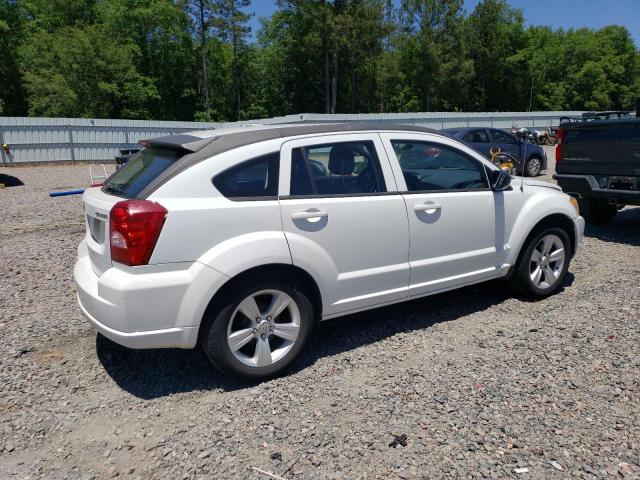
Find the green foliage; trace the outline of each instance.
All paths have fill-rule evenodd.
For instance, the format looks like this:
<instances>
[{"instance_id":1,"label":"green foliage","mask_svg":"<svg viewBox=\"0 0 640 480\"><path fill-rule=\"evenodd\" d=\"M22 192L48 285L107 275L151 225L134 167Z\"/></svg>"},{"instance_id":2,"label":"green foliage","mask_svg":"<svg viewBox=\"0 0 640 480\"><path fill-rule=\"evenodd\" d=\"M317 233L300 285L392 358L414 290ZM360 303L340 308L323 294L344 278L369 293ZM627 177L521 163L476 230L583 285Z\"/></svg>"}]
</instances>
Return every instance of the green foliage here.
<instances>
[{"instance_id":1,"label":"green foliage","mask_svg":"<svg viewBox=\"0 0 640 480\"><path fill-rule=\"evenodd\" d=\"M191 25L190 18L182 7L165 0L108 0L98 3L97 10L100 24L104 26L105 31L114 41L132 45L134 50L133 64L136 71L156 90L152 96L146 97L143 91L140 100L145 103L150 118L177 119L193 117L196 99L192 77L196 60L196 54L190 29Z\"/></svg>"},{"instance_id":2,"label":"green foliage","mask_svg":"<svg viewBox=\"0 0 640 480\"><path fill-rule=\"evenodd\" d=\"M471 83L471 94L469 100L469 109L482 111L511 110L526 110L529 91L521 81L529 76L526 72L515 68L507 60L525 45L525 37L524 22L521 11L510 8L505 0L483 0L476 7L467 20L467 32L470 42L470 54L475 70L475 76ZM512 108L503 108L509 104Z\"/></svg>"},{"instance_id":3,"label":"green foliage","mask_svg":"<svg viewBox=\"0 0 640 480\"><path fill-rule=\"evenodd\" d=\"M405 89L403 83L407 83L412 94L408 97L411 102L400 110L410 110L416 107L423 111L442 110L459 110L464 108L465 91L473 77L474 70L473 64L468 57L468 49L464 35L464 18L462 14L462 0L404 0L402 3L400 21L401 31L395 41L399 58L399 67L404 81L399 90Z\"/></svg>"},{"instance_id":4,"label":"green foliage","mask_svg":"<svg viewBox=\"0 0 640 480\"><path fill-rule=\"evenodd\" d=\"M479 111L631 109L640 93L640 54L626 28L612 25L601 29L553 30L547 27L525 27L522 11L510 7L506 0L481 0L471 12L464 12L462 0L276 0L279 8L270 19L262 19L253 44L249 40L250 0L0 0L0 114L14 115L217 120L250 119L304 112Z\"/></svg>"},{"instance_id":5,"label":"green foliage","mask_svg":"<svg viewBox=\"0 0 640 480\"><path fill-rule=\"evenodd\" d=\"M29 42L22 45L18 51L22 64L29 67L23 70L24 85L29 97L29 116L56 116L142 118L150 118L148 105L160 97L151 79L140 74L135 67L135 61L140 55L139 49L130 41L120 41L100 26L93 25L85 28L64 27L54 34L40 31L32 34Z\"/></svg>"},{"instance_id":6,"label":"green foliage","mask_svg":"<svg viewBox=\"0 0 640 480\"><path fill-rule=\"evenodd\" d=\"M563 31L553 31L546 27L532 27L527 32L526 46L507 59L517 71L528 73L529 82L533 81L532 110L559 109L592 110L609 109L632 109L636 97L640 95L638 87L638 79L640 72L637 61L638 52L627 30L623 27L612 26L596 31L586 29Z\"/></svg>"},{"instance_id":7,"label":"green foliage","mask_svg":"<svg viewBox=\"0 0 640 480\"><path fill-rule=\"evenodd\" d=\"M23 30L24 23L23 14L16 2L5 0L0 0L0 113L4 115L18 115L26 110L23 84L20 80L20 70L16 51L19 43L25 34Z\"/></svg>"}]
</instances>

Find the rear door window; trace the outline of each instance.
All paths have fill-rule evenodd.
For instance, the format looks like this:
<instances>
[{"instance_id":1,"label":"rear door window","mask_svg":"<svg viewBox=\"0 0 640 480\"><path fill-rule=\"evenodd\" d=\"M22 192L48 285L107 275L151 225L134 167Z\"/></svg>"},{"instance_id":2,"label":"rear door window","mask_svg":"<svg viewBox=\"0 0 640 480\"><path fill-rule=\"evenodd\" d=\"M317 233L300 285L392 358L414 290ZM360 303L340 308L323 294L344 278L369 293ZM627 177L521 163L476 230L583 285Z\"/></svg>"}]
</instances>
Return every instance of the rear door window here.
<instances>
[{"instance_id":1,"label":"rear door window","mask_svg":"<svg viewBox=\"0 0 640 480\"><path fill-rule=\"evenodd\" d=\"M296 148L292 150L292 162L290 192L292 196L364 195L386 191L380 165L373 142L369 141L334 143Z\"/></svg>"},{"instance_id":2,"label":"rear door window","mask_svg":"<svg viewBox=\"0 0 640 480\"><path fill-rule=\"evenodd\" d=\"M492 130L492 133L495 143L504 144L517 144L516 138L509 134L505 132L498 130Z\"/></svg>"},{"instance_id":3,"label":"rear door window","mask_svg":"<svg viewBox=\"0 0 640 480\"><path fill-rule=\"evenodd\" d=\"M485 130L474 130L465 134L462 140L469 143L490 143L489 138Z\"/></svg>"},{"instance_id":4,"label":"rear door window","mask_svg":"<svg viewBox=\"0 0 640 480\"><path fill-rule=\"evenodd\" d=\"M135 156L123 167L110 177L105 183L104 189L107 193L128 198L134 198L163 172L188 152L182 150L178 150L158 148L148 148L143 150Z\"/></svg>"}]
</instances>

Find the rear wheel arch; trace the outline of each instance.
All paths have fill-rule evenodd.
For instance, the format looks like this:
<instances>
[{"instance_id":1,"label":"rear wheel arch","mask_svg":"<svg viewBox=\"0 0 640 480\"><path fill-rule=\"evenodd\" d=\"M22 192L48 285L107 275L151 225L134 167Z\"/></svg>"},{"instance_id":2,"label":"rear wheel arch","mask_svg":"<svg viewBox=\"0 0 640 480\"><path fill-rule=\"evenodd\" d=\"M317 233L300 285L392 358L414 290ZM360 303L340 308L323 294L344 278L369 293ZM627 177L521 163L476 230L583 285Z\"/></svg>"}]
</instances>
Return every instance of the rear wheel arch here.
<instances>
[{"instance_id":1,"label":"rear wheel arch","mask_svg":"<svg viewBox=\"0 0 640 480\"><path fill-rule=\"evenodd\" d=\"M222 307L224 301L231 293L236 288L246 282L262 278L276 278L280 280L285 280L294 287L303 291L309 299L313 307L316 322L321 318L322 312L322 298L320 290L314 278L307 272L301 268L290 264L276 264L263 265L251 268L240 273L231 278L220 287L215 293L206 308L199 328L199 337L207 328L203 328L207 320L215 316L215 312Z\"/></svg>"}]
</instances>

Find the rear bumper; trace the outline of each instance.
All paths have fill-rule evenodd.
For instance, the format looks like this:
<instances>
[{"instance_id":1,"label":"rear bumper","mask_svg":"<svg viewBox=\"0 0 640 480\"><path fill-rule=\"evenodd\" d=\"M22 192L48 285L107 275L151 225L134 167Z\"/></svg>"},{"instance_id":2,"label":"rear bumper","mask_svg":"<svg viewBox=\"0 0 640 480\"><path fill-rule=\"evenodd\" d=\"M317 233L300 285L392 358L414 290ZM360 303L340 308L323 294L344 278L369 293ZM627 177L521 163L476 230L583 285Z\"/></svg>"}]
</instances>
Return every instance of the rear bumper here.
<instances>
[{"instance_id":1,"label":"rear bumper","mask_svg":"<svg viewBox=\"0 0 640 480\"><path fill-rule=\"evenodd\" d=\"M640 205L640 190L626 190L606 188L600 188L595 176L591 175L569 174L554 174L553 177L558 183L565 193L573 196L595 198L609 200L613 203Z\"/></svg>"},{"instance_id":2,"label":"rear bumper","mask_svg":"<svg viewBox=\"0 0 640 480\"><path fill-rule=\"evenodd\" d=\"M90 256L79 256L74 267L74 276L79 304L83 313L99 332L119 344L132 348L192 348L196 345L199 326L209 301L217 289L225 282L227 277L205 265L196 262L185 264L173 264L138 267L112 267L99 276L92 270Z\"/></svg>"},{"instance_id":3,"label":"rear bumper","mask_svg":"<svg viewBox=\"0 0 640 480\"><path fill-rule=\"evenodd\" d=\"M198 327L186 327L137 332L124 332L111 328L97 320L85 307L82 301L80 294L78 294L79 305L84 315L92 324L95 329L103 335L113 341L126 347L137 349L166 348L193 348L197 342Z\"/></svg>"}]
</instances>

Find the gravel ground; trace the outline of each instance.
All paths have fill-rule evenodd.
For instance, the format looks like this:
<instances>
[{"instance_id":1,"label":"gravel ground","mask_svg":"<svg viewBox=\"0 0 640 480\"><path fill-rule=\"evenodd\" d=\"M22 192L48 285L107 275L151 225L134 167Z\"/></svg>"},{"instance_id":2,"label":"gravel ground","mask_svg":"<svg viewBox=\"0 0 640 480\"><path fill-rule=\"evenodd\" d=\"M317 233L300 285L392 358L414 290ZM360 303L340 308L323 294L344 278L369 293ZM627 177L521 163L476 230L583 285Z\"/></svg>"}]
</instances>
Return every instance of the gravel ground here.
<instances>
[{"instance_id":1,"label":"gravel ground","mask_svg":"<svg viewBox=\"0 0 640 480\"><path fill-rule=\"evenodd\" d=\"M640 253L640 208L625 208L610 226L589 229L561 293L537 303L518 300L499 283L483 284L322 324L313 342L286 377L252 386L224 378L210 368L200 350L131 351L96 336L78 310L71 276L76 248L83 235L80 197L48 198L50 189L87 185L88 166L3 168L26 184L0 190L0 261L3 287L0 291L0 420L0 478L130 478L153 479L176 478L270 478L252 467L286 478L640 478ZM395 436L406 435L406 440L390 447Z\"/></svg>"}]
</instances>

